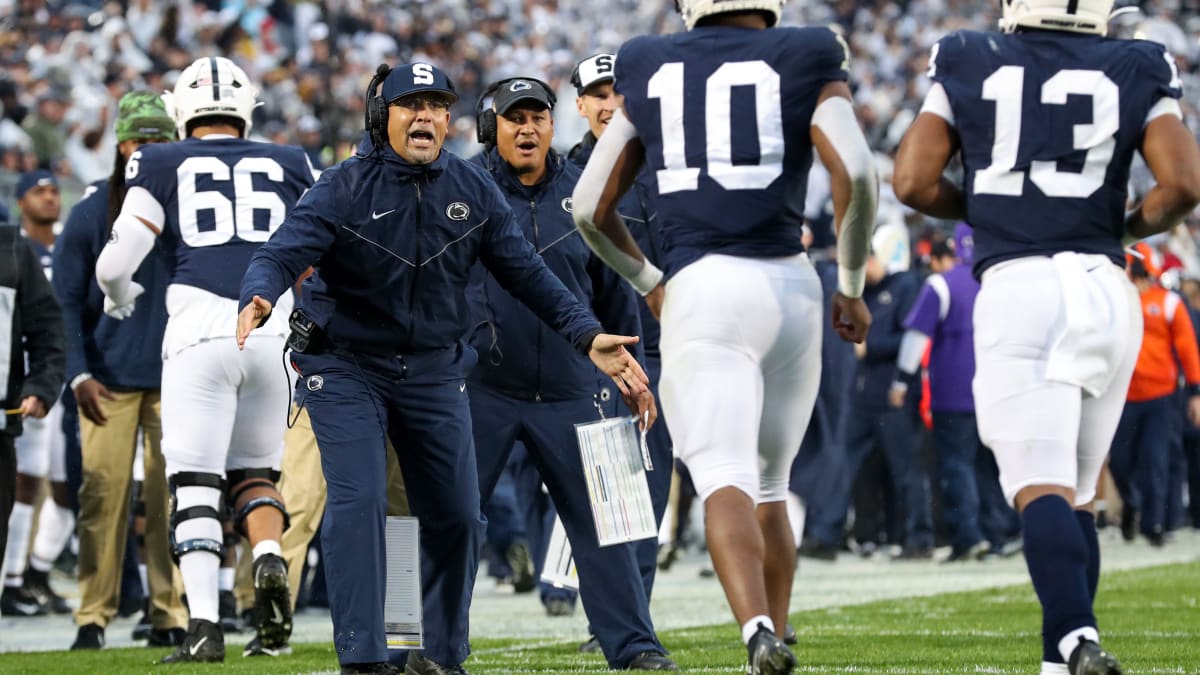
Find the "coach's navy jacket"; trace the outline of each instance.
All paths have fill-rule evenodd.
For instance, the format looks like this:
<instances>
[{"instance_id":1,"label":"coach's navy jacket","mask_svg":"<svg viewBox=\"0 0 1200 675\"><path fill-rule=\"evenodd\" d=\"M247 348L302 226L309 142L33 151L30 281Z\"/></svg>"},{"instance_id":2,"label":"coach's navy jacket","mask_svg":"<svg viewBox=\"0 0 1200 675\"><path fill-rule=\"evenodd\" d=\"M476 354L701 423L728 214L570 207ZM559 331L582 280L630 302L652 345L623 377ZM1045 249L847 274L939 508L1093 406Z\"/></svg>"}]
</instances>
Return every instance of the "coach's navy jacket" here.
<instances>
[{"instance_id":1,"label":"coach's navy jacket","mask_svg":"<svg viewBox=\"0 0 1200 675\"><path fill-rule=\"evenodd\" d=\"M534 186L525 186L494 148L471 159L489 171L502 190L525 237L536 249L554 274L580 302L589 307L609 330L626 335L641 335L636 296L631 286L594 255L579 235L571 214L571 196L582 170L552 150L544 179ZM480 326L474 343L481 355L471 379L508 396L526 400L570 400L594 395L602 376L590 361L574 352L570 344L550 332L523 304L503 289L494 276L476 266L469 293L473 320ZM634 346L635 357L644 362L640 344Z\"/></svg>"},{"instance_id":2,"label":"coach's navy jacket","mask_svg":"<svg viewBox=\"0 0 1200 675\"><path fill-rule=\"evenodd\" d=\"M66 380L68 384L78 375L87 372L108 388L120 391L159 389L161 380L162 343L167 317L165 297L169 273L157 246L141 263L132 279L146 290L137 300L135 313L129 319L117 320L103 313L103 294L95 279L95 263L109 238L108 209L109 187L106 180L94 183L91 191L70 211L62 232L56 241L53 256L53 286L62 308L66 339Z\"/></svg>"},{"instance_id":3,"label":"coach's navy jacket","mask_svg":"<svg viewBox=\"0 0 1200 675\"><path fill-rule=\"evenodd\" d=\"M905 332L904 321L919 293L921 282L916 274L907 271L890 274L877 284L865 288L863 298L872 315L872 323L866 339L866 356L857 363L853 391L856 409L889 409L888 392L898 373L897 361L900 343ZM909 386L910 403L920 397L920 387Z\"/></svg>"},{"instance_id":4,"label":"coach's navy jacket","mask_svg":"<svg viewBox=\"0 0 1200 675\"><path fill-rule=\"evenodd\" d=\"M388 145L377 152L366 139L355 156L326 171L298 203L274 235L254 254L243 280L239 307L244 308L256 294L271 300L281 296L310 264L316 267L312 280L304 283L301 304L335 347L384 354L421 352L446 348L465 338L472 324L465 292L474 262L481 261L501 283L578 349L585 352L602 327L550 271L521 232L505 199L486 171L444 150L429 165L413 165L403 160Z\"/></svg>"},{"instance_id":5,"label":"coach's navy jacket","mask_svg":"<svg viewBox=\"0 0 1200 675\"><path fill-rule=\"evenodd\" d=\"M664 233L656 224L656 185L652 182L650 173L643 168L638 174L632 187L627 191L618 204L617 210L648 260L659 267L663 266L663 252L665 248ZM638 301L642 330L642 343L648 358L661 359L659 348L661 330L659 322L653 315L644 301ZM589 130L580 141L569 151L568 158L582 170L589 160L597 140Z\"/></svg>"}]
</instances>

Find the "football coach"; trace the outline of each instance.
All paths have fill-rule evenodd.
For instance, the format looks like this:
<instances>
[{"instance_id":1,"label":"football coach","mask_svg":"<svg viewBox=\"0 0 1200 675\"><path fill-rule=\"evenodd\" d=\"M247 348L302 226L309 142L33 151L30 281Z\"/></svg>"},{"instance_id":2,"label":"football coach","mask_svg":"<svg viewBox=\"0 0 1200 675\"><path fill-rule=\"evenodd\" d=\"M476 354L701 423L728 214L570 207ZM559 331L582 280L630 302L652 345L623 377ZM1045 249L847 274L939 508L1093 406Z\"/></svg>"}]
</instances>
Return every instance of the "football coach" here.
<instances>
[{"instance_id":1,"label":"football coach","mask_svg":"<svg viewBox=\"0 0 1200 675\"><path fill-rule=\"evenodd\" d=\"M466 377L478 358L464 340L470 328L465 291L472 265L479 260L502 286L615 380L623 394L634 396L646 391L647 377L626 347L639 338L606 334L599 323L546 266L516 224L507 202L487 172L442 149L457 93L447 75L429 63L416 63L392 69L381 65L367 92L366 135L355 156L324 172L268 242L255 253L242 283L238 332L239 343L270 314L272 304L311 264L316 272L304 283L293 326L293 367L300 373L296 397L309 411L329 489L322 535L336 647L343 672L388 672L384 624L386 487L385 434L395 445L413 515L420 519L425 650L408 656L408 673L466 673L461 665L468 655L468 613L483 528Z\"/></svg>"}]
</instances>

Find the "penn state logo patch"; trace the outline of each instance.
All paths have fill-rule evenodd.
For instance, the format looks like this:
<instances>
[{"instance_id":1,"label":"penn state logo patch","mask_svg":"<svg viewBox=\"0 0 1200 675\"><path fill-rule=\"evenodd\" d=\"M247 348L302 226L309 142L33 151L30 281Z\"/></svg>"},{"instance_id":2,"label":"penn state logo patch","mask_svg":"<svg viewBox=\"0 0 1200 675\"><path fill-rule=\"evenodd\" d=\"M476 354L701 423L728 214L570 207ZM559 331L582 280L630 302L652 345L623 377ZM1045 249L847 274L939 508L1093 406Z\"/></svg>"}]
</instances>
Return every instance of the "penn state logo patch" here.
<instances>
[{"instance_id":1,"label":"penn state logo patch","mask_svg":"<svg viewBox=\"0 0 1200 675\"><path fill-rule=\"evenodd\" d=\"M515 92L532 89L532 85L530 82L523 80L517 80L512 83L509 88L510 92Z\"/></svg>"},{"instance_id":2,"label":"penn state logo patch","mask_svg":"<svg viewBox=\"0 0 1200 675\"><path fill-rule=\"evenodd\" d=\"M324 382L323 377L319 375L312 375L306 379L306 385L309 391L317 391L323 388Z\"/></svg>"},{"instance_id":3,"label":"penn state logo patch","mask_svg":"<svg viewBox=\"0 0 1200 675\"><path fill-rule=\"evenodd\" d=\"M561 205L564 211L568 213L573 213L573 200L570 196L562 200Z\"/></svg>"},{"instance_id":4,"label":"penn state logo patch","mask_svg":"<svg viewBox=\"0 0 1200 675\"><path fill-rule=\"evenodd\" d=\"M470 209L468 205L462 202L453 202L446 207L445 215L451 220L456 221L464 221L470 216Z\"/></svg>"}]
</instances>

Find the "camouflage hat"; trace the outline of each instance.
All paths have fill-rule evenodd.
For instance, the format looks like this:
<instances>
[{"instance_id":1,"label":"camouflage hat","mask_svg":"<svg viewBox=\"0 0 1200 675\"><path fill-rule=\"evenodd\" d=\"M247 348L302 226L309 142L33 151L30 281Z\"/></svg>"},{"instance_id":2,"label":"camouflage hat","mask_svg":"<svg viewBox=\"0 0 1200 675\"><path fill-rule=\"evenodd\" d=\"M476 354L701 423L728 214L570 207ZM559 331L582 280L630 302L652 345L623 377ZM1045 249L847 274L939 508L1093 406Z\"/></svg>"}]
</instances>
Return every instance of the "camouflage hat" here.
<instances>
[{"instance_id":1,"label":"camouflage hat","mask_svg":"<svg viewBox=\"0 0 1200 675\"><path fill-rule=\"evenodd\" d=\"M175 121L167 112L161 96L148 91L134 91L124 95L119 102L119 109L116 122L116 135L118 142L134 139L160 139L173 141L178 139Z\"/></svg>"}]
</instances>

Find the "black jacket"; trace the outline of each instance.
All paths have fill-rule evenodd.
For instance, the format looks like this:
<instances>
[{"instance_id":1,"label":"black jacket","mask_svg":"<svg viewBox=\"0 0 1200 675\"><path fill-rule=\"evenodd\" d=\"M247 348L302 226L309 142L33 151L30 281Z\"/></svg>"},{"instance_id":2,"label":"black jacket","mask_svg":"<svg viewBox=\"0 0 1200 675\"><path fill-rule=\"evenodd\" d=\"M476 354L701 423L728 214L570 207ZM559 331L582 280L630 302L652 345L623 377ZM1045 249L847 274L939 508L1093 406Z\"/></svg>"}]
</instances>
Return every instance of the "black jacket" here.
<instances>
[{"instance_id":1,"label":"black jacket","mask_svg":"<svg viewBox=\"0 0 1200 675\"><path fill-rule=\"evenodd\" d=\"M37 396L48 409L57 401L64 382L65 358L63 323L60 309L35 253L16 227L0 224L0 372L6 371L6 384L2 403L5 410L18 408L25 397ZM2 433L19 436L22 428L20 415L6 415L7 426ZM28 374L25 368L28 354Z\"/></svg>"}]
</instances>

